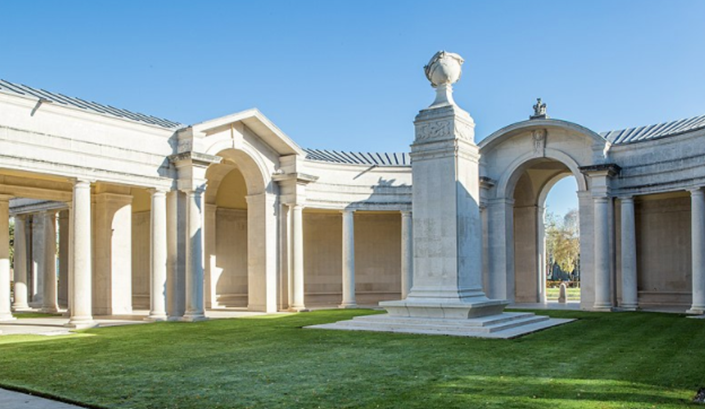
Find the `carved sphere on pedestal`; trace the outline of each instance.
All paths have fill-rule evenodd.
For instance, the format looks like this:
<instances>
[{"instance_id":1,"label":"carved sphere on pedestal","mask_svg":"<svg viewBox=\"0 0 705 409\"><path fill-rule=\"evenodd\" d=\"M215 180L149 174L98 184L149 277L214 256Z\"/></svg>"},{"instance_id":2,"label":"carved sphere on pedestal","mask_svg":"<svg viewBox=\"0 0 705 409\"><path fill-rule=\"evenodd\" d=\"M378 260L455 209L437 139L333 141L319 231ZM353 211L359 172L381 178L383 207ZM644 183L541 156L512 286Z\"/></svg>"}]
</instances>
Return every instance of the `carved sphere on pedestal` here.
<instances>
[{"instance_id":1,"label":"carved sphere on pedestal","mask_svg":"<svg viewBox=\"0 0 705 409\"><path fill-rule=\"evenodd\" d=\"M431 83L434 88L444 84L450 85L458 81L461 76L461 66L464 62L464 59L458 54L444 51L440 51L435 54L424 68L425 74L427 78Z\"/></svg>"}]
</instances>

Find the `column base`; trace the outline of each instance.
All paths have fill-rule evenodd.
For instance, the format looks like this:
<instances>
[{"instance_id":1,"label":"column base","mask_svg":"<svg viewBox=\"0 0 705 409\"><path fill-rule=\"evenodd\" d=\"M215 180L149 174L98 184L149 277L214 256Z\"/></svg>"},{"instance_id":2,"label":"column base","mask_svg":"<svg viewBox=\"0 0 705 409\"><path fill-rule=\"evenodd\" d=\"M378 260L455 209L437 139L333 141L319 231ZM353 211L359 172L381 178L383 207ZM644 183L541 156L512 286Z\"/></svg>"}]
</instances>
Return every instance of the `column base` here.
<instances>
[{"instance_id":1,"label":"column base","mask_svg":"<svg viewBox=\"0 0 705 409\"><path fill-rule=\"evenodd\" d=\"M153 314L155 315L150 314L149 316L144 318L144 321L149 322L154 322L167 321L168 317L164 314Z\"/></svg>"},{"instance_id":2,"label":"column base","mask_svg":"<svg viewBox=\"0 0 705 409\"><path fill-rule=\"evenodd\" d=\"M705 314L705 306L694 306L692 307L686 311L686 314L693 315L700 315Z\"/></svg>"},{"instance_id":3,"label":"column base","mask_svg":"<svg viewBox=\"0 0 705 409\"><path fill-rule=\"evenodd\" d=\"M13 305L12 308L15 311L31 311L32 309L29 305L25 304L23 305Z\"/></svg>"},{"instance_id":4,"label":"column base","mask_svg":"<svg viewBox=\"0 0 705 409\"><path fill-rule=\"evenodd\" d=\"M208 319L203 313L186 313L180 320L180 321L185 322L197 322L209 320Z\"/></svg>"},{"instance_id":5,"label":"column base","mask_svg":"<svg viewBox=\"0 0 705 409\"><path fill-rule=\"evenodd\" d=\"M293 312L310 312L310 310L304 306L293 306L288 308L288 311Z\"/></svg>"},{"instance_id":6,"label":"column base","mask_svg":"<svg viewBox=\"0 0 705 409\"><path fill-rule=\"evenodd\" d=\"M357 304L353 302L354 303L344 303L339 305L338 308L343 309L353 309L358 308L358 306Z\"/></svg>"},{"instance_id":7,"label":"column base","mask_svg":"<svg viewBox=\"0 0 705 409\"><path fill-rule=\"evenodd\" d=\"M54 307L42 307L40 310L41 313L54 314L58 313L59 312L58 308Z\"/></svg>"},{"instance_id":8,"label":"column base","mask_svg":"<svg viewBox=\"0 0 705 409\"><path fill-rule=\"evenodd\" d=\"M623 304L619 306L618 311L636 311L639 309L638 304Z\"/></svg>"},{"instance_id":9,"label":"column base","mask_svg":"<svg viewBox=\"0 0 705 409\"><path fill-rule=\"evenodd\" d=\"M614 310L614 308L610 305L601 305L595 304L591 310L591 311L596 312L613 312Z\"/></svg>"},{"instance_id":10,"label":"column base","mask_svg":"<svg viewBox=\"0 0 705 409\"><path fill-rule=\"evenodd\" d=\"M11 313L0 313L0 321L13 321L17 319L18 318L14 317Z\"/></svg>"},{"instance_id":11,"label":"column base","mask_svg":"<svg viewBox=\"0 0 705 409\"><path fill-rule=\"evenodd\" d=\"M76 329L82 329L95 328L99 326L99 324L89 317L90 318L84 318L72 319L64 326L66 327Z\"/></svg>"}]
</instances>

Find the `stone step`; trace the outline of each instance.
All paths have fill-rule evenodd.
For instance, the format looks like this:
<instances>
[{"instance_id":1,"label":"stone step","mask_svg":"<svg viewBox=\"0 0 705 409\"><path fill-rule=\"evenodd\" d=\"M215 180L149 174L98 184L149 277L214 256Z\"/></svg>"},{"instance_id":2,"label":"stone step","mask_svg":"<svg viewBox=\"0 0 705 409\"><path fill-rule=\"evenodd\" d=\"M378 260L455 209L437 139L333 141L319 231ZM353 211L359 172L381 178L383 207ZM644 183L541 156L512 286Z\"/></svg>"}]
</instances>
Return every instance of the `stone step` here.
<instances>
[{"instance_id":1,"label":"stone step","mask_svg":"<svg viewBox=\"0 0 705 409\"><path fill-rule=\"evenodd\" d=\"M384 324L388 323L392 318L395 323L404 324L415 325L422 321L424 325L432 325L440 327L446 326L453 327L457 327L461 322L464 327L470 328L475 327L479 328L495 326L502 324L506 324L515 321L525 320L529 318L539 317L541 319L548 319L548 317L542 316L537 316L532 313L504 313L500 314L463 320L449 319L411 318L413 317L393 317L389 315L375 315L356 317L352 321L359 321L367 323L379 322Z\"/></svg>"},{"instance_id":2,"label":"stone step","mask_svg":"<svg viewBox=\"0 0 705 409\"><path fill-rule=\"evenodd\" d=\"M478 337L499 338L510 338L568 322L573 320L559 319L552 319L546 316L541 316L530 313L504 313L498 315L469 319L461 319L457 320L399 317L386 315L376 315L360 317L350 320L329 324L316 325L306 328L389 332Z\"/></svg>"},{"instance_id":3,"label":"stone step","mask_svg":"<svg viewBox=\"0 0 705 409\"><path fill-rule=\"evenodd\" d=\"M522 313L514 315L506 316L501 315L474 319L460 320L413 318L384 316L369 316L337 323L341 326L351 329L357 328L362 329L374 327L374 328L396 330L406 329L413 330L420 330L446 333L450 332L455 333L491 333L548 320L547 316L539 316L529 313Z\"/></svg>"}]
</instances>

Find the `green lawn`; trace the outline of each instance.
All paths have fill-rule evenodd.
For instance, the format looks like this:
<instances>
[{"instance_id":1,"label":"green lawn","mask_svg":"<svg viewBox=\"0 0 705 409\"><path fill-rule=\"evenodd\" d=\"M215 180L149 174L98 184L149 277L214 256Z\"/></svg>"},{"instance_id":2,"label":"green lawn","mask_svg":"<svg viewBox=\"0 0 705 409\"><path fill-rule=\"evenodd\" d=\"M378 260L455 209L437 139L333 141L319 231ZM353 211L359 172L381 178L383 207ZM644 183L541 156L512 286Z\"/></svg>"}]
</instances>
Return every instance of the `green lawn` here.
<instances>
[{"instance_id":1,"label":"green lawn","mask_svg":"<svg viewBox=\"0 0 705 409\"><path fill-rule=\"evenodd\" d=\"M567 288L567 299L569 300L580 301L580 288ZM547 300L557 301L559 297L559 288L546 288L546 296Z\"/></svg>"},{"instance_id":2,"label":"green lawn","mask_svg":"<svg viewBox=\"0 0 705 409\"><path fill-rule=\"evenodd\" d=\"M100 407L119 408L671 408L695 405L688 403L705 382L705 320L687 319L679 315L647 313L616 313L606 314L566 311L550 313L557 317L577 317L578 321L513 340L502 340L300 329L304 325L336 321L372 311L342 310L314 312L285 316L210 321L195 324L165 323L86 330L82 336L54 337L0 337L0 386L24 389Z\"/></svg>"}]
</instances>

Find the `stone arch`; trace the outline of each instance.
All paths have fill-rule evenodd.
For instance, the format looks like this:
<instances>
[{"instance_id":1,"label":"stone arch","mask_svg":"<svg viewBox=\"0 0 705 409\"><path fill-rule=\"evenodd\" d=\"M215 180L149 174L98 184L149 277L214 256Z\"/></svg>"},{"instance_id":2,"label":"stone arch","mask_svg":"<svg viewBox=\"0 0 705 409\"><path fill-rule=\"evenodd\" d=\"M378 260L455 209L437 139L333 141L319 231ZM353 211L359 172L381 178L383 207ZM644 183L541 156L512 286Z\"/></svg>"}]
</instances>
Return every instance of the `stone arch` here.
<instances>
[{"instance_id":1,"label":"stone arch","mask_svg":"<svg viewBox=\"0 0 705 409\"><path fill-rule=\"evenodd\" d=\"M524 121L504 127L488 137L479 144L483 158L490 158L484 165L485 174L497 183L487 191L488 233L487 237L488 253L488 293L494 298L505 298L514 303L519 292L516 271L519 267L532 270L527 274L536 289L536 303L544 296L538 290L537 283L541 277L539 252L544 252L539 239L543 223L539 223L539 207L543 207L546 196L556 182L567 174L574 176L577 184L580 219L581 277L583 284L581 299L586 306L592 297L592 248L593 244L592 219L593 210L588 178L581 172L581 167L604 162L606 149L610 146L604 138L582 126L565 121L547 119ZM515 194L519 180L530 170L543 163L554 163L556 167L563 167L565 171L546 180L535 179L531 188L534 195L531 200L534 210L524 209L517 211L518 206L528 207L527 203L515 204ZM531 132L538 129L546 129L549 137L542 145L531 143ZM515 247L515 226L525 223L516 231L527 236L530 242L524 241ZM521 211L534 211L533 219L522 219ZM528 251L532 254L530 261L523 257ZM531 234L521 229L530 225ZM507 156L513 156L512 160L507 161Z\"/></svg>"},{"instance_id":2,"label":"stone arch","mask_svg":"<svg viewBox=\"0 0 705 409\"><path fill-rule=\"evenodd\" d=\"M556 149L546 148L544 156L538 157L532 152L528 152L520 156L511 163L501 177L496 187L496 197L510 198L512 195L517 182L525 170L531 166L531 164L537 160L546 159L553 160L561 163L567 167L576 179L579 191L584 191L588 190L587 180L580 170L580 166L576 160L568 154Z\"/></svg>"},{"instance_id":3,"label":"stone arch","mask_svg":"<svg viewBox=\"0 0 705 409\"><path fill-rule=\"evenodd\" d=\"M206 173L207 185L205 196L205 246L206 304L209 308L226 307L239 307L251 310L272 312L276 310L276 292L272 290L278 284L271 277L277 262L275 249L270 245L277 242L273 236L277 220L269 205L276 201L270 170L265 157L248 145L236 148L220 141L211 145L209 152L222 158L221 163L210 165ZM220 206L217 199L221 189L234 187L223 182L235 172L239 173L244 184L244 208L238 209Z\"/></svg>"}]
</instances>

